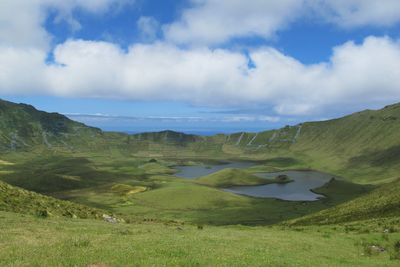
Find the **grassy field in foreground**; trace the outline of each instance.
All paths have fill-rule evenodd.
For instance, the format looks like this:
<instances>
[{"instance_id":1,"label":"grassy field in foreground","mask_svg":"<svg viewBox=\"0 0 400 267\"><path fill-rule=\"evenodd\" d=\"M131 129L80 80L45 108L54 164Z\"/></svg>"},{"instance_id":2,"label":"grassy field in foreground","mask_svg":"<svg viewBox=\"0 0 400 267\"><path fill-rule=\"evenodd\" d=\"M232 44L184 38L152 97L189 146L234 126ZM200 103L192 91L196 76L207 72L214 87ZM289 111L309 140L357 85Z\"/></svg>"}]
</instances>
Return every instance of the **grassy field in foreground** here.
<instances>
[{"instance_id":1,"label":"grassy field in foreground","mask_svg":"<svg viewBox=\"0 0 400 267\"><path fill-rule=\"evenodd\" d=\"M134 224L111 224L100 221L71 219L43 219L11 213L0 212L0 266L272 266L276 267L283 266L398 266L399 262L395 244L400 240L400 233L381 234L384 228L378 227L375 232L350 231L345 227L314 227L294 228L227 226L222 227L206 226L202 229L196 226L152 223ZM371 251L372 246L383 248L383 252Z\"/></svg>"}]
</instances>

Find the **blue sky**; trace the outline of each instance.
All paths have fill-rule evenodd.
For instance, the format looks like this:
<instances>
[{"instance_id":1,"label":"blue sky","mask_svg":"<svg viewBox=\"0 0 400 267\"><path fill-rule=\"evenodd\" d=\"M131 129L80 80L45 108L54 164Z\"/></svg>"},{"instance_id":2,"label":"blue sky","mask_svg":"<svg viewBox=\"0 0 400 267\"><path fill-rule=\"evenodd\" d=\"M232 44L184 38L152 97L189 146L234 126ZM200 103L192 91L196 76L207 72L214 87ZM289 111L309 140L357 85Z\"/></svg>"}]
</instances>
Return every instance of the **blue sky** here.
<instances>
[{"instance_id":1,"label":"blue sky","mask_svg":"<svg viewBox=\"0 0 400 267\"><path fill-rule=\"evenodd\" d=\"M29 2L17 0L5 0L0 3L0 97L9 101L29 103L45 111L64 113L74 119L108 130L137 132L169 129L207 134L219 132L254 131L275 128L308 120L319 120L337 117L366 108L377 108L400 101L400 2L396 0L284 0L280 1L196 0L91 0L82 2L73 0L37 0Z\"/></svg>"}]
</instances>

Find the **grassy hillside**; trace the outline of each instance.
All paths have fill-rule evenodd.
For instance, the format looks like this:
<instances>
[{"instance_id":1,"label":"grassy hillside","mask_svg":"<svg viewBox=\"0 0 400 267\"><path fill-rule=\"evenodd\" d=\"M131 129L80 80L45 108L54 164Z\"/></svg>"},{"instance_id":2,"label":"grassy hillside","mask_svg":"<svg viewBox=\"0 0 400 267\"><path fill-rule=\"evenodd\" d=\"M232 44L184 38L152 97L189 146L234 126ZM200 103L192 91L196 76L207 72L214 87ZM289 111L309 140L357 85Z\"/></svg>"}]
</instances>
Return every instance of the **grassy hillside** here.
<instances>
[{"instance_id":1,"label":"grassy hillside","mask_svg":"<svg viewBox=\"0 0 400 267\"><path fill-rule=\"evenodd\" d=\"M106 212L96 209L66 201L60 200L16 187L14 187L6 183L0 181L0 210L25 214L35 215L41 217L48 217L61 216L73 218L102 218L102 215Z\"/></svg>"},{"instance_id":2,"label":"grassy hillside","mask_svg":"<svg viewBox=\"0 0 400 267\"><path fill-rule=\"evenodd\" d=\"M291 224L334 224L346 222L373 219L380 219L390 217L400 218L400 179L384 185L367 194L355 199L332 208L324 210L314 214L289 222Z\"/></svg>"},{"instance_id":3,"label":"grassy hillside","mask_svg":"<svg viewBox=\"0 0 400 267\"><path fill-rule=\"evenodd\" d=\"M291 180L268 179L262 178L250 173L243 170L237 169L228 168L222 170L203 177L197 178L196 182L200 184L215 187L226 187L248 185L248 186L253 185L262 185L274 183L285 183Z\"/></svg>"},{"instance_id":4,"label":"grassy hillside","mask_svg":"<svg viewBox=\"0 0 400 267\"><path fill-rule=\"evenodd\" d=\"M6 101L0 100L0 148L1 152L18 151L31 151L38 148L45 148L51 150L78 150L95 145L97 139L102 136L101 130L84 125L84 124L73 121L64 116L57 113L48 113L36 110L34 107L24 104L17 104Z\"/></svg>"},{"instance_id":5,"label":"grassy hillside","mask_svg":"<svg viewBox=\"0 0 400 267\"><path fill-rule=\"evenodd\" d=\"M400 257L396 245L400 238L400 233L389 233L382 235L384 227L368 228L370 232L360 231L347 231L346 227L340 226L330 227L326 226L320 227L287 228L271 227L254 227L234 226L226 227L179 225L173 223L165 224L152 223L132 224L111 224L100 221L55 219L41 219L9 213L0 212L0 266L7 266L174 266L333 266L366 266L381 267L398 266ZM384 248L383 252L374 251L374 247Z\"/></svg>"}]
</instances>

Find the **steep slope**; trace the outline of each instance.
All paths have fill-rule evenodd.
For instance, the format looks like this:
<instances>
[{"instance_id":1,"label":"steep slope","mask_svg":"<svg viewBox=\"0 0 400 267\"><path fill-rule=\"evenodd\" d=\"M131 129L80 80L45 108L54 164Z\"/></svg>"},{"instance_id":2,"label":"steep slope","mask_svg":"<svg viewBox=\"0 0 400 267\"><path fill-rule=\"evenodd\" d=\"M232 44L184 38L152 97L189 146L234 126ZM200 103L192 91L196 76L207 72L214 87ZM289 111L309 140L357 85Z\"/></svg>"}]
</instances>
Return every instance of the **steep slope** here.
<instances>
[{"instance_id":1,"label":"steep slope","mask_svg":"<svg viewBox=\"0 0 400 267\"><path fill-rule=\"evenodd\" d=\"M304 167L319 169L335 173L358 182L369 183L377 181L391 181L395 179L400 168L400 104L395 104L376 111L368 110L352 114L342 118L332 120L316 122L307 122L294 126L287 126L281 129L256 133L238 133L227 136L225 141L227 145L241 149L243 155L248 155L261 157L288 156L301 160L305 165Z\"/></svg>"},{"instance_id":2,"label":"steep slope","mask_svg":"<svg viewBox=\"0 0 400 267\"><path fill-rule=\"evenodd\" d=\"M91 145L95 141L102 135L101 130L84 125L84 124L73 121L62 115L55 113L48 113L36 110L34 107L24 104L16 104L6 101L0 100L0 151L18 151L31 150L38 147L50 148L55 150L60 148L72 150Z\"/></svg>"},{"instance_id":3,"label":"steep slope","mask_svg":"<svg viewBox=\"0 0 400 267\"><path fill-rule=\"evenodd\" d=\"M36 215L42 217L54 216L58 217L61 216L75 218L101 218L105 212L98 209L91 208L70 202L60 200L16 187L10 185L1 181L0 182L0 210L19 213Z\"/></svg>"},{"instance_id":4,"label":"steep slope","mask_svg":"<svg viewBox=\"0 0 400 267\"><path fill-rule=\"evenodd\" d=\"M296 225L325 224L334 224L353 221L388 218L393 217L400 218L400 179L396 180L396 181L383 185L369 193L365 195L335 207L307 216L289 222L289 224Z\"/></svg>"},{"instance_id":5,"label":"steep slope","mask_svg":"<svg viewBox=\"0 0 400 267\"><path fill-rule=\"evenodd\" d=\"M307 122L294 126L287 126L281 129L268 131L257 133L238 133L227 136L225 143L251 149L276 149L283 148L296 151L317 152L336 154L354 155L370 151L390 149L394 146L400 145L399 135L400 125L400 104L395 104L376 111L370 110L359 112L340 118L326 121L312 122Z\"/></svg>"}]
</instances>

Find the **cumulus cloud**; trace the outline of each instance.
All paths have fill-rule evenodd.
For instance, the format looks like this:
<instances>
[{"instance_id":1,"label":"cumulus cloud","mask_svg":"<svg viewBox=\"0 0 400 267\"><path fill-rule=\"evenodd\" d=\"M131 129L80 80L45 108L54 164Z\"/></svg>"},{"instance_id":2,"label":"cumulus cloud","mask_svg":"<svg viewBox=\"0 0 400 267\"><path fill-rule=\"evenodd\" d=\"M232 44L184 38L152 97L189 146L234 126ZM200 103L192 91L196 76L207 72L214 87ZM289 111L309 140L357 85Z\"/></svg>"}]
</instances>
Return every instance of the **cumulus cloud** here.
<instances>
[{"instance_id":1,"label":"cumulus cloud","mask_svg":"<svg viewBox=\"0 0 400 267\"><path fill-rule=\"evenodd\" d=\"M400 22L400 1L396 0L283 0L276 1L268 0L252 0L248 1L236 0L192 0L192 7L184 10L180 19L172 24L164 26L164 33L167 40L179 44L214 45L226 42L234 38L258 36L267 39L272 37L297 19L307 16L334 24L341 27L350 28L364 26L391 26Z\"/></svg>"},{"instance_id":2,"label":"cumulus cloud","mask_svg":"<svg viewBox=\"0 0 400 267\"><path fill-rule=\"evenodd\" d=\"M0 48L0 93L43 93L60 96L120 98L139 100L174 100L215 107L242 107L254 105L268 105L273 106L277 114L290 115L314 114L337 105L374 102L387 103L400 98L400 45L398 41L388 38L369 37L361 44L349 42L335 48L329 61L313 65L305 65L271 47L263 47L250 52L249 56L254 65L250 68L248 64L249 58L241 53L222 49L195 48L188 50L164 43L144 44L133 45L126 52L113 43L71 40L56 47L54 54L56 64L47 65L43 63L46 55L34 50L25 53L9 48Z\"/></svg>"},{"instance_id":3,"label":"cumulus cloud","mask_svg":"<svg viewBox=\"0 0 400 267\"><path fill-rule=\"evenodd\" d=\"M168 40L178 43L205 44L217 44L227 41L232 38L237 37L262 36L268 38L275 34L275 32L285 26L299 16L304 0L282 0L276 1L254 0L250 1L234 0L192 0L193 7L184 11L180 20L164 27L164 32Z\"/></svg>"}]
</instances>

